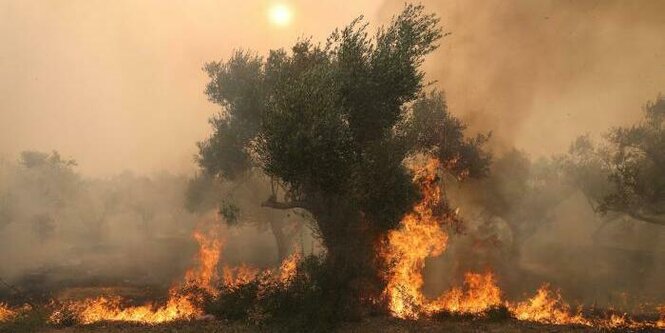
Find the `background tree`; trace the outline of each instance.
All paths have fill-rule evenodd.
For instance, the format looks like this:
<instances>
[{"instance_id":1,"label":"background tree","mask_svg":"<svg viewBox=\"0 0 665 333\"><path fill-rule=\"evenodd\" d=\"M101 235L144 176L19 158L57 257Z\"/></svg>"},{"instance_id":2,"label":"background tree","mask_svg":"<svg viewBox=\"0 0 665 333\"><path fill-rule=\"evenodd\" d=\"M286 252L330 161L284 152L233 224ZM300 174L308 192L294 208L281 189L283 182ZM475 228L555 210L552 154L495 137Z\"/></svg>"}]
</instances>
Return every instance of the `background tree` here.
<instances>
[{"instance_id":1,"label":"background tree","mask_svg":"<svg viewBox=\"0 0 665 333\"><path fill-rule=\"evenodd\" d=\"M17 167L7 164L3 166L3 176L4 180L0 186L0 225L7 224L17 221L24 221L30 225L37 237L43 241L48 240L55 232L58 216L71 204L71 199L78 194L81 182L79 175L74 171L75 161L63 159L58 152L46 153L34 151L23 151L20 155Z\"/></svg>"},{"instance_id":2,"label":"background tree","mask_svg":"<svg viewBox=\"0 0 665 333\"><path fill-rule=\"evenodd\" d=\"M223 111L210 120L214 134L200 144L199 164L211 175L232 179L251 169L258 169L271 178L275 190L262 205L277 209L303 209L312 215L322 242L327 251L326 263L337 281L334 292L340 311L356 310L363 300L374 299L381 292L380 263L375 256L375 248L388 231L397 227L401 218L419 198L419 190L412 182L412 175L403 161L419 153L438 158L446 171L459 178L483 176L486 172L490 157L480 149L486 136L466 139L463 134L465 126L448 112L443 95L435 92L425 93L424 74L420 68L425 56L434 50L442 36L438 18L424 13L423 7L409 5L386 27L379 28L374 37L370 37L361 17L347 27L333 32L323 47L306 40L296 43L289 52L274 49L266 59L241 51L234 54L228 61L208 63L205 68L210 78L206 93L211 101L222 106ZM440 216L454 215L444 201Z\"/></svg>"},{"instance_id":3,"label":"background tree","mask_svg":"<svg viewBox=\"0 0 665 333\"><path fill-rule=\"evenodd\" d=\"M573 193L574 187L570 186L558 157L533 160L523 151L513 149L498 156L493 160L489 175L485 178L468 181L460 186L448 186L447 193L454 206L459 207L461 216L464 220L465 232L451 244L453 253L452 276L462 276L465 272L483 270L490 266L500 277L505 287L520 286L524 281L527 274L522 264L524 249L529 240L541 230L554 222L562 204ZM507 288L506 293L516 292L518 296L523 290Z\"/></svg>"},{"instance_id":4,"label":"background tree","mask_svg":"<svg viewBox=\"0 0 665 333\"><path fill-rule=\"evenodd\" d=\"M613 216L628 216L636 220L665 226L665 99L660 95L654 102L648 102L643 109L644 119L635 126L614 128L607 133L600 144L596 144L587 136L580 137L572 145L566 159L566 167L573 180L587 197L593 209L601 214Z\"/></svg>"},{"instance_id":5,"label":"background tree","mask_svg":"<svg viewBox=\"0 0 665 333\"><path fill-rule=\"evenodd\" d=\"M189 180L185 197L185 206L188 211L199 214L204 214L214 210L221 216L226 224L230 226L251 225L261 231L269 229L274 237L277 250L277 262L280 263L289 256L290 252L295 249L297 236L302 236L305 218L303 212L296 212L278 213L257 208L257 203L253 199L257 196L267 197L272 196L270 181L263 175L255 171L236 178L232 181L226 181L212 176L205 172L196 175Z\"/></svg>"},{"instance_id":6,"label":"background tree","mask_svg":"<svg viewBox=\"0 0 665 333\"><path fill-rule=\"evenodd\" d=\"M491 174L487 177L480 180L469 182L468 186L464 187L461 195L470 203L473 210L478 210L489 218L498 216L510 226L513 243L515 247L511 255L515 260L519 260L518 250L520 245L540 228L552 220L555 208L572 193L572 189L565 180L565 176L561 161L558 157L550 158L543 158L532 161L526 153L518 150L511 150L496 158L491 167Z\"/></svg>"}]
</instances>

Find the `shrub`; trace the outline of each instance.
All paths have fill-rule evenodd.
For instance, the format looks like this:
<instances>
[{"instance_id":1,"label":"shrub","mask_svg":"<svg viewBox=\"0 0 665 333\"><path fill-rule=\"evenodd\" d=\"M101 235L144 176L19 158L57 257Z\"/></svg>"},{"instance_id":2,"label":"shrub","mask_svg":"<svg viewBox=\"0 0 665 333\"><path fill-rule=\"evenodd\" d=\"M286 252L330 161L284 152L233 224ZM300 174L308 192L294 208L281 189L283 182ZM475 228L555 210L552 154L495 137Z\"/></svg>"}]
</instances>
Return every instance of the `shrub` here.
<instances>
[{"instance_id":1,"label":"shrub","mask_svg":"<svg viewBox=\"0 0 665 333\"><path fill-rule=\"evenodd\" d=\"M204 312L211 314L218 318L235 321L246 320L256 303L258 295L260 283L259 279L255 279L247 283L235 287L225 286L220 287L219 294L215 296L209 294L204 303Z\"/></svg>"},{"instance_id":2,"label":"shrub","mask_svg":"<svg viewBox=\"0 0 665 333\"><path fill-rule=\"evenodd\" d=\"M8 322L0 323L0 333L31 333L39 331L45 327L48 319L48 312L42 308L31 308L24 311L20 312L16 318Z\"/></svg>"},{"instance_id":3,"label":"shrub","mask_svg":"<svg viewBox=\"0 0 665 333\"><path fill-rule=\"evenodd\" d=\"M277 284L266 290L257 303L257 313L262 320L261 323L290 332L327 332L334 328L341 319L340 297L334 276L321 257L311 256L306 258L299 265L296 273L291 280L283 284Z\"/></svg>"},{"instance_id":4,"label":"shrub","mask_svg":"<svg viewBox=\"0 0 665 333\"><path fill-rule=\"evenodd\" d=\"M486 310L484 314L487 320L492 321L504 321L513 318L513 315L505 305L499 305L490 308Z\"/></svg>"},{"instance_id":5,"label":"shrub","mask_svg":"<svg viewBox=\"0 0 665 333\"><path fill-rule=\"evenodd\" d=\"M334 328L341 318L341 312L338 308L340 300L332 273L326 266L322 257L310 256L299 262L295 274L284 281L273 275L260 275L248 282L240 285L220 287L219 294L215 296L209 296L204 303L206 312L219 318L235 321L246 321L274 331L297 332L327 332Z\"/></svg>"}]
</instances>

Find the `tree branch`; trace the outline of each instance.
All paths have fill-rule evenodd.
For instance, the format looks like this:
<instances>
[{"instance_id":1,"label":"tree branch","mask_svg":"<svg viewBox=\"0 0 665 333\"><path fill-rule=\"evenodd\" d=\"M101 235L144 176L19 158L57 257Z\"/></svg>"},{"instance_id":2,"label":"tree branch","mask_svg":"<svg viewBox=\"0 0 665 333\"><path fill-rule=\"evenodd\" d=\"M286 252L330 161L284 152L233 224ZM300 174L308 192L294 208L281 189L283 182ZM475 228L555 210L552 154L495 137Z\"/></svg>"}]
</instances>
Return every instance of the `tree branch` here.
<instances>
[{"instance_id":1,"label":"tree branch","mask_svg":"<svg viewBox=\"0 0 665 333\"><path fill-rule=\"evenodd\" d=\"M301 201L285 202L279 202L274 199L275 198L271 196L268 200L264 201L261 205L263 207L286 210L291 209L298 208L307 209L307 207L306 203Z\"/></svg>"},{"instance_id":2,"label":"tree branch","mask_svg":"<svg viewBox=\"0 0 665 333\"><path fill-rule=\"evenodd\" d=\"M664 226L665 226L665 217L659 218L660 217L650 216L646 216L639 213L631 212L629 212L628 215L633 218L641 221L659 225Z\"/></svg>"}]
</instances>

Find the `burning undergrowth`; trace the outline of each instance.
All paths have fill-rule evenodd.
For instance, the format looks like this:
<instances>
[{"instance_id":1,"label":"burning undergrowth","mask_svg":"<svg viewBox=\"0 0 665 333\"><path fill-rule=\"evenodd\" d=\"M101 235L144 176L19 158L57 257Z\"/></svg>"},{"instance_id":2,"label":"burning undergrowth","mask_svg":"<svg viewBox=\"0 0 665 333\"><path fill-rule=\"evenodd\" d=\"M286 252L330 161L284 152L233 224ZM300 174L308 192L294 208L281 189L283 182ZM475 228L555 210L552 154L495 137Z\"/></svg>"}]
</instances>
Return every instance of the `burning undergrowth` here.
<instances>
[{"instance_id":1,"label":"burning undergrowth","mask_svg":"<svg viewBox=\"0 0 665 333\"><path fill-rule=\"evenodd\" d=\"M131 299L110 293L106 295L78 300L54 301L42 308L50 325L63 326L104 322L131 322L150 325L168 322L215 318L232 321L245 321L274 328L281 327L288 331L327 331L341 319L341 311L334 304L340 304L337 283L323 256L302 257L297 252L282 262L278 269L261 269L244 264L236 266L220 264L225 242L221 224L215 220L203 220L192 234L199 247L194 266L185 272L181 280L173 284L162 300L136 304ZM433 158L413 163L414 180L421 188L423 196L410 213L405 215L399 228L387 234L386 239L377 252L388 268L385 274L386 286L382 296L389 312L393 317L410 320L423 318L433 320L452 318L476 320L504 320L508 319L554 325L570 325L614 329L665 329L665 306L658 308L659 318L636 318L620 312L603 311L594 314L592 309L569 305L558 291L545 284L531 297L521 301L507 300L492 270L465 273L461 285L450 288L436 297L429 298L422 292L425 282L423 271L426 259L443 254L447 246L450 227L457 218L451 213L443 213L439 206L443 196L438 176L439 162ZM16 321L35 310L33 306L15 307L0 303L0 322Z\"/></svg>"},{"instance_id":2,"label":"burning undergrowth","mask_svg":"<svg viewBox=\"0 0 665 333\"><path fill-rule=\"evenodd\" d=\"M437 172L439 164L437 160L432 159L419 163L413 164L414 181L420 184L424 198L402 219L400 228L389 233L387 243L379 252L390 268L387 274L387 286L384 292L392 316L404 319L417 319L421 317L454 316L463 316L475 318L502 317L509 317L519 320L558 325L575 325L592 327L641 329L652 328L665 328L665 307L658 307L660 318L656 320L636 320L624 313L614 313L608 312L599 316L586 316L583 307L574 308L564 301L559 291L552 290L546 283L539 289L534 296L524 301L512 302L504 299L502 291L498 285L494 275L491 271L483 273L466 272L463 287L454 287L434 299L427 299L422 291L424 283L423 271L426 258L440 255L445 251L448 240L448 233L443 229L449 220L457 217L434 213L442 198L442 193L438 180Z\"/></svg>"},{"instance_id":3,"label":"burning undergrowth","mask_svg":"<svg viewBox=\"0 0 665 333\"><path fill-rule=\"evenodd\" d=\"M245 265L234 267L224 265L220 271L218 267L224 244L220 224L215 221L206 220L197 227L193 235L199 246L199 250L196 259L196 265L186 272L182 280L172 285L165 300L161 303L155 302L132 306L131 300L115 295L107 295L79 300L62 301L53 301L49 307L53 309L48 321L54 325L89 324L106 321L136 322L146 324L156 324L173 321L199 319L206 318L206 305L219 299L220 295L245 288L258 280L266 287L287 283L293 274L298 256L294 255L286 260L278 271L262 270ZM2 308L8 313L2 317L9 317L14 310Z\"/></svg>"},{"instance_id":4,"label":"burning undergrowth","mask_svg":"<svg viewBox=\"0 0 665 333\"><path fill-rule=\"evenodd\" d=\"M56 309L49 318L50 322L57 325L65 325L71 323L89 324L102 321L123 321L153 324L177 320L193 319L204 315L199 305L202 301L201 294L193 291L199 291L211 293L215 292L213 285L217 278L216 274L217 264L222 248L222 242L219 228L216 224L202 223L193 234L199 245L199 251L196 258L197 266L186 272L183 281L176 283L169 289L167 299L164 304L149 303L136 306L130 306L128 300L118 296L112 295L88 299L61 302L55 302L54 306Z\"/></svg>"},{"instance_id":5,"label":"burning undergrowth","mask_svg":"<svg viewBox=\"0 0 665 333\"><path fill-rule=\"evenodd\" d=\"M16 310L3 303L0 303L0 322L10 321L11 320L15 318L17 314Z\"/></svg>"}]
</instances>

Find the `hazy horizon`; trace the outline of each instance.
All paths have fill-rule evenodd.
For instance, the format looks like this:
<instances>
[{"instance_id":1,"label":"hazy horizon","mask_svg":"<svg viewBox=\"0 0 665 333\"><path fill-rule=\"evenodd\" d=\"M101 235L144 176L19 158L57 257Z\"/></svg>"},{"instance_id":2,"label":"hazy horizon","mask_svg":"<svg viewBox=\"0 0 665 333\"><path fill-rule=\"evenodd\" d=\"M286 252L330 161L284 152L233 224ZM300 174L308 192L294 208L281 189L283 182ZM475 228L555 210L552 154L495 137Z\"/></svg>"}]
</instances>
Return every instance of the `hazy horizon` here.
<instances>
[{"instance_id":1,"label":"hazy horizon","mask_svg":"<svg viewBox=\"0 0 665 333\"><path fill-rule=\"evenodd\" d=\"M359 4L349 1L281 1L294 11L291 25L278 27L268 21L268 7L278 2L269 0L237 2L214 0L183 2L143 1L0 1L0 33L4 46L0 61L0 74L4 79L0 87L0 157L14 161L22 150L58 151L64 156L78 160L80 172L93 176L107 176L128 170L141 174L159 172L190 173L197 169L192 157L197 153L195 143L205 138L210 130L207 120L218 108L203 93L207 78L201 68L206 62L228 58L233 49L244 48L265 55L270 48L290 47L299 37L308 36L322 42L335 27L342 27L361 14L374 24L384 23L402 7L403 1L370 0ZM441 15L443 28L452 34L444 39L440 49L426 60L428 74L446 93L451 111L469 123L471 131L493 131L492 147L496 152L515 147L535 157L564 151L572 139L584 133L599 134L614 126L629 124L639 119L641 106L665 90L665 66L661 60L665 52L665 22L657 15L665 9L664 2L644 1L638 5L619 1L544 1L537 6L529 1L424 1L425 9Z\"/></svg>"}]
</instances>

